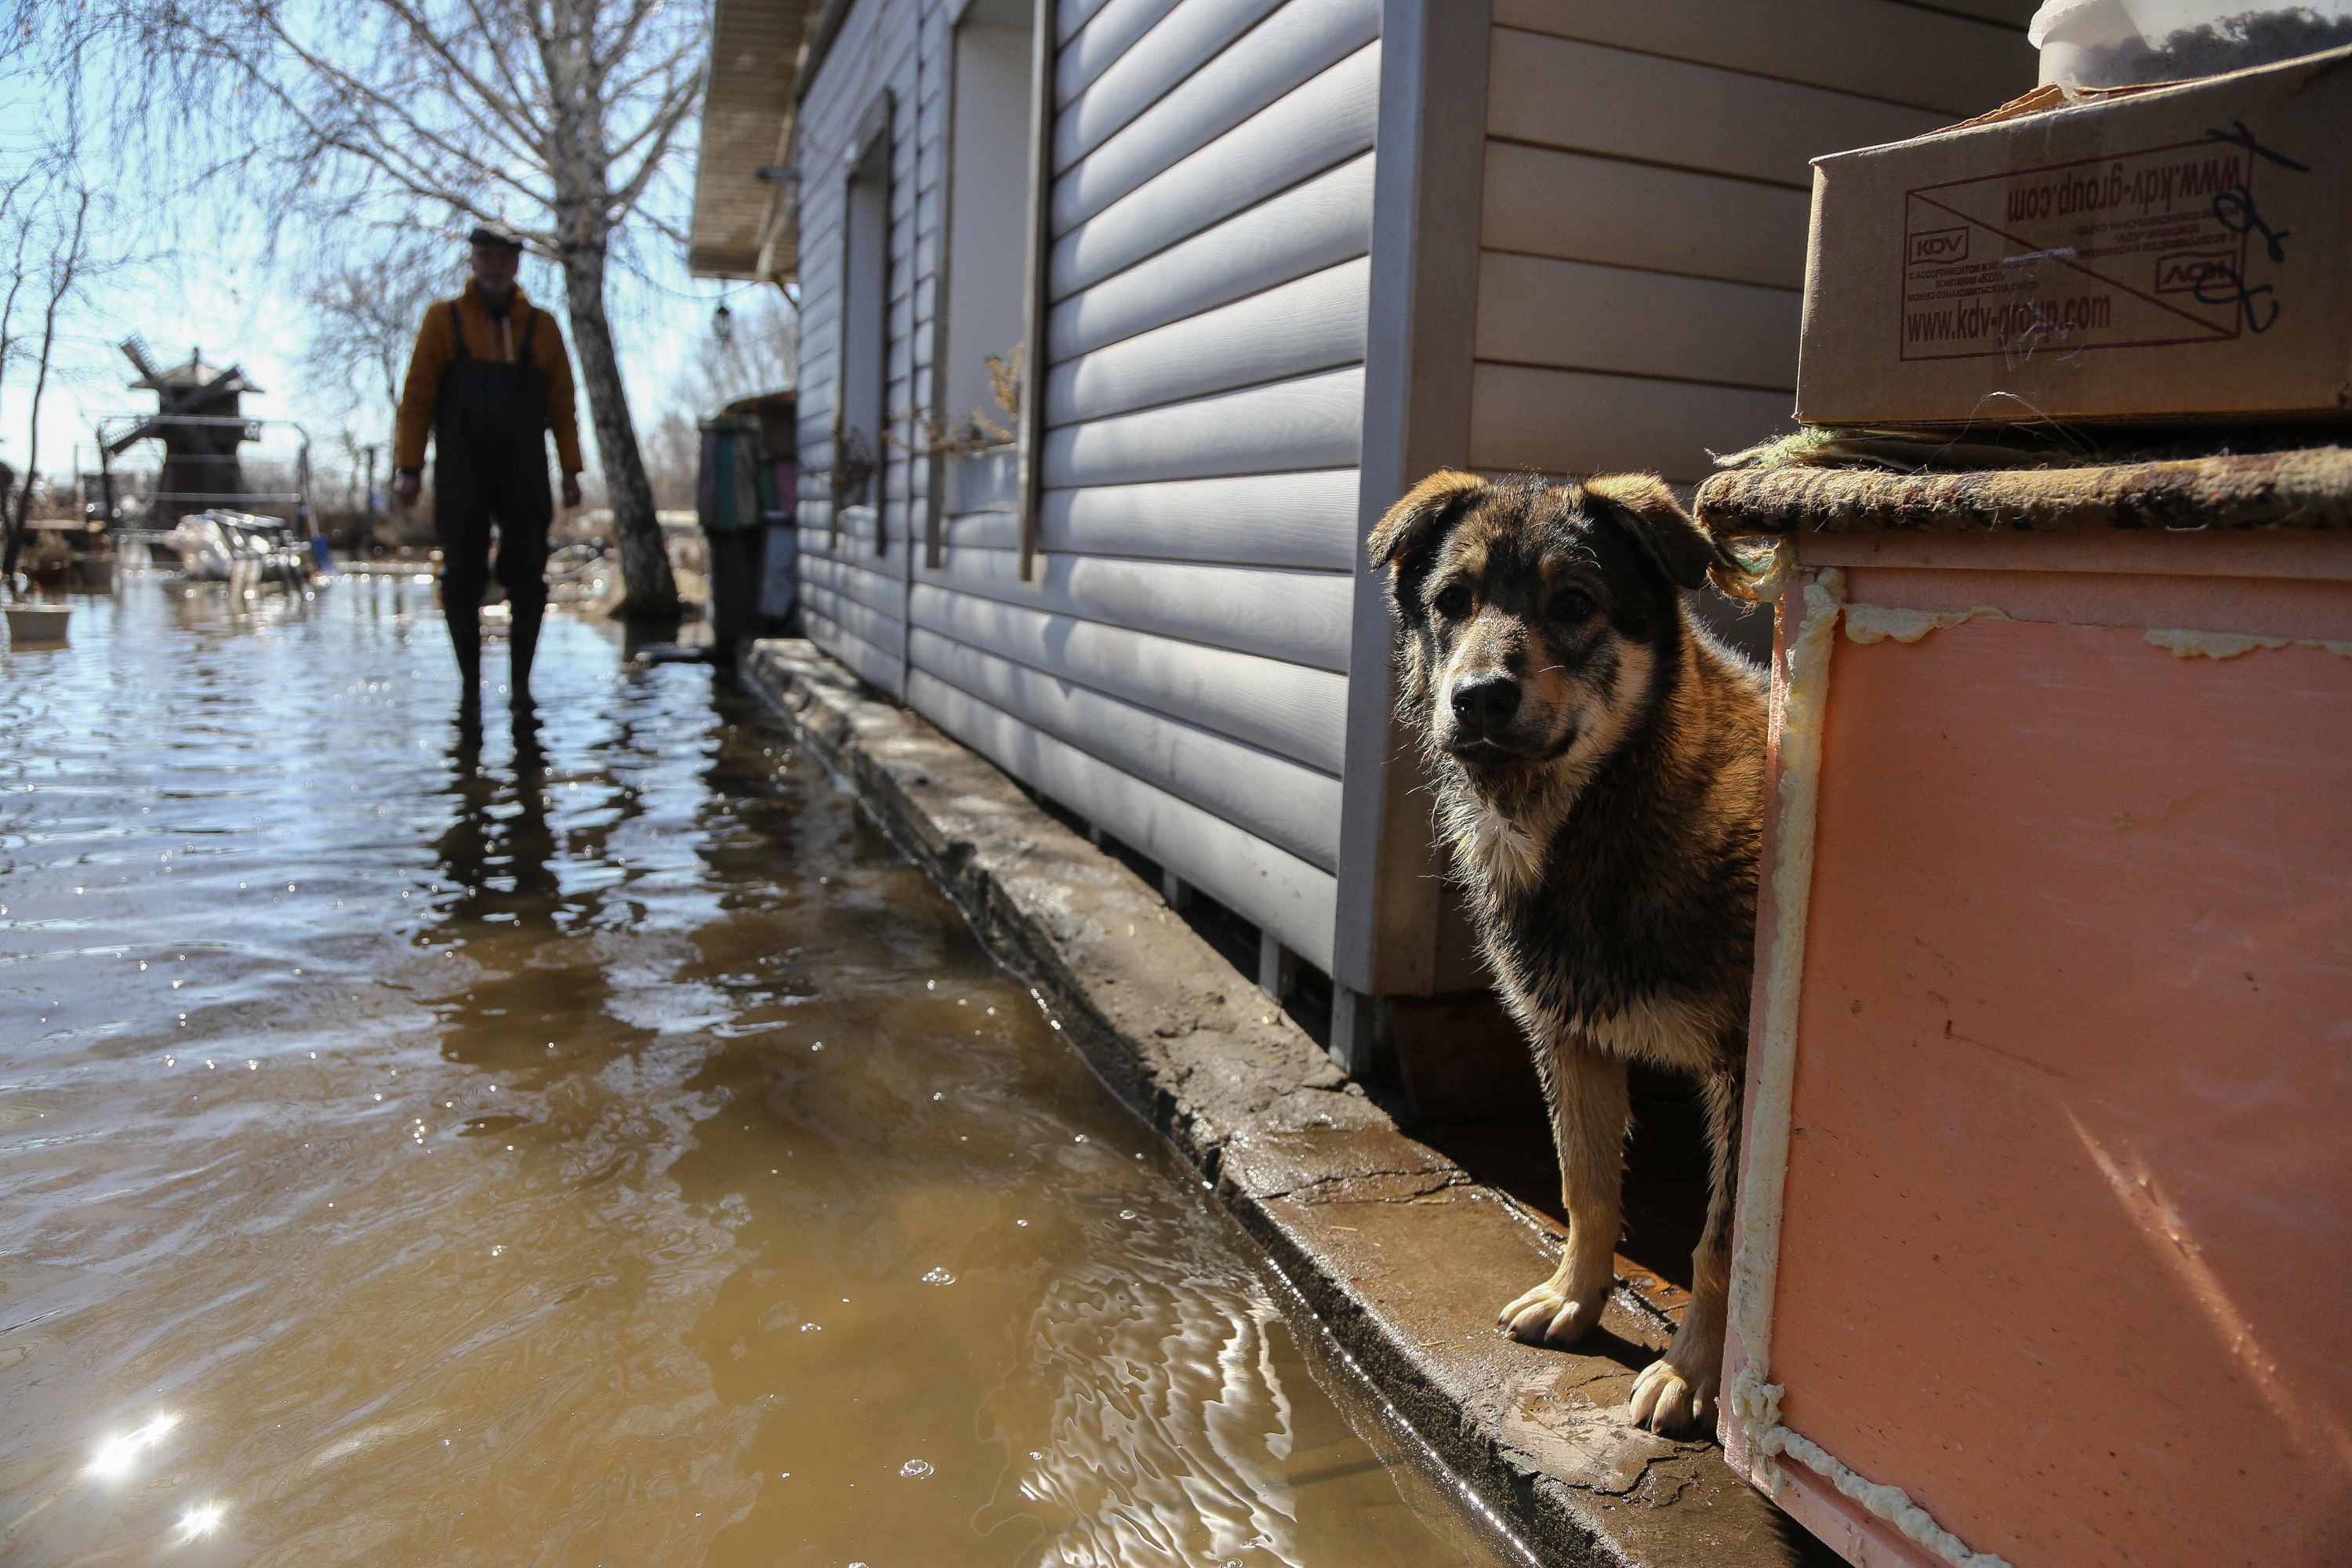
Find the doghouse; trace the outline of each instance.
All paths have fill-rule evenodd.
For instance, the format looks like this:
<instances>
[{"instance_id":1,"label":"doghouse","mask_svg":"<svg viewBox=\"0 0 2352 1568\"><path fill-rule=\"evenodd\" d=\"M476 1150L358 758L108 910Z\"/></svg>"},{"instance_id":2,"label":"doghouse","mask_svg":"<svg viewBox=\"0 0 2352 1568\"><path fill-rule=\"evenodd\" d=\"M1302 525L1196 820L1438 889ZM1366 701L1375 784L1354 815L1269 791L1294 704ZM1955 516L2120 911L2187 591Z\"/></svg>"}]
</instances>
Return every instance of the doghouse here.
<instances>
[{"instance_id":1,"label":"doghouse","mask_svg":"<svg viewBox=\"0 0 2352 1568\"><path fill-rule=\"evenodd\" d=\"M1722 534L1778 536L1795 564L1781 602L1740 1227L1733 1278L1725 1437L1730 1460L1856 1564L2092 1568L2352 1563L2352 1319L2336 1300L2352 1239L2352 451L2327 447L2189 459L1939 475L1786 468L1717 476L1700 489L1701 517Z\"/></svg>"}]
</instances>

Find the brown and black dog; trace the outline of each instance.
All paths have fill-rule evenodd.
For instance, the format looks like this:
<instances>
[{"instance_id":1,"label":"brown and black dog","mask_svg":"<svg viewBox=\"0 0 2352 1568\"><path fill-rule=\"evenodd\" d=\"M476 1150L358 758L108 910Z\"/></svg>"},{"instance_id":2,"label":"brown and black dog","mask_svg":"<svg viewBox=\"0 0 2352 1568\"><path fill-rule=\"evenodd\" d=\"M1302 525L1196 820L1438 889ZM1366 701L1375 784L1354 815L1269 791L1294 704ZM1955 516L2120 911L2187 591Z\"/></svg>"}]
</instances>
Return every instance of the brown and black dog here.
<instances>
[{"instance_id":1,"label":"brown and black dog","mask_svg":"<svg viewBox=\"0 0 2352 1568\"><path fill-rule=\"evenodd\" d=\"M1694 1267L1694 1301L1666 1355L1642 1372L1631 1394L1631 1417L1664 1431L1712 1421L1720 1375L1761 831L1766 689L1763 673L1717 642L1685 609L1679 590L1701 585L1717 559L1714 544L1654 476L1610 476L1566 485L1442 471L1423 481L1383 518L1368 542L1398 617L1398 710L1421 736L1437 790L1438 819L1487 959L1533 1049L1558 1147L1570 1238L1555 1275L1503 1307L1499 1320L1517 1339L1565 1345L1601 1318L1621 1233L1623 1146L1629 1125L1627 1062L1638 1058L1696 1076L1713 1142L1710 1202Z\"/></svg>"}]
</instances>

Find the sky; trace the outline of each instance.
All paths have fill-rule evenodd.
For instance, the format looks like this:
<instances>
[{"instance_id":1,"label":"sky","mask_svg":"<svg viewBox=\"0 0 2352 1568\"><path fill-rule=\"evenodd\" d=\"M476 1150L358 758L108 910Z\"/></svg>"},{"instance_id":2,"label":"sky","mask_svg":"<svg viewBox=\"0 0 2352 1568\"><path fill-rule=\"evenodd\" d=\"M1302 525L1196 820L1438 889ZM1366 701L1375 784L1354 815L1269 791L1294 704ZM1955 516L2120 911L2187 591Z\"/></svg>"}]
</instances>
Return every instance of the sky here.
<instances>
[{"instance_id":1,"label":"sky","mask_svg":"<svg viewBox=\"0 0 2352 1568\"><path fill-rule=\"evenodd\" d=\"M257 231L262 212L238 212L235 196L215 194L206 208L142 215L142 230L105 236L110 249L148 254L152 259L93 281L62 313L40 420L38 466L57 479L70 472L75 450L94 468L93 419L153 408L152 395L126 387L136 373L117 346L127 334L140 333L164 364L180 363L197 346L208 363L236 363L264 392L245 401L244 411L259 418L299 421L309 427L320 465L344 415L343 400L307 385L299 365L309 331L297 266L269 258ZM710 333L713 310L723 296L740 312L758 286L689 279L681 250L656 238L643 247L648 277L638 279L614 268L612 306L628 395L641 437L679 392L680 373ZM30 142L46 116L55 113L58 85L27 82L0 79L0 166ZM27 452L34 375L30 362L11 364L0 387L0 460L21 471ZM560 280L551 267L533 263L523 274L527 291L563 317ZM37 346L39 301L26 310L29 286L19 301L16 329ZM593 438L583 395L580 415L592 472ZM451 241L452 268L463 263L464 246ZM690 149L679 167L691 170Z\"/></svg>"}]
</instances>

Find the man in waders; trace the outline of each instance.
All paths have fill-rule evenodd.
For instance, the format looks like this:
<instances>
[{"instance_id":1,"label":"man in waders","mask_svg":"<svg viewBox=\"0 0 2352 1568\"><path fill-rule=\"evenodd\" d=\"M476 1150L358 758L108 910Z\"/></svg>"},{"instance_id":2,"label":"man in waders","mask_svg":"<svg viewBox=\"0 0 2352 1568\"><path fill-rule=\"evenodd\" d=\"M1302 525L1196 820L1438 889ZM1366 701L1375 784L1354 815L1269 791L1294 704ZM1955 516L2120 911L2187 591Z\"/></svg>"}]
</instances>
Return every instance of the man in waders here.
<instances>
[{"instance_id":1,"label":"man in waders","mask_svg":"<svg viewBox=\"0 0 2352 1568\"><path fill-rule=\"evenodd\" d=\"M461 676L460 718L477 719L479 711L479 606L491 572L491 528L497 528L496 574L510 602L510 701L520 715L530 712L530 673L547 597L544 574L552 510L545 448L547 433L554 435L565 507L579 505L581 460L572 373L557 322L527 300L516 281L522 245L505 228L484 225L470 233L470 279L460 297L427 308L408 369L397 415L394 497L404 508L415 504L429 434L435 447L435 528L442 551L441 598Z\"/></svg>"}]
</instances>

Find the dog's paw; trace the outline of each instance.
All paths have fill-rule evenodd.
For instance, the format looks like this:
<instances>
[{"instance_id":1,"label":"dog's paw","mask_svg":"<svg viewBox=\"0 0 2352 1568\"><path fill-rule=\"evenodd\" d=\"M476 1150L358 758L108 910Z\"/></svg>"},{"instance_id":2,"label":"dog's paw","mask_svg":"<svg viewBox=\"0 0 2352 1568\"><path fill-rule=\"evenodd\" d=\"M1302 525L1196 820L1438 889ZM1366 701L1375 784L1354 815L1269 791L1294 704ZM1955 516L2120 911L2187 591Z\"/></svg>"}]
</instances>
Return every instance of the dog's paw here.
<instances>
[{"instance_id":1,"label":"dog's paw","mask_svg":"<svg viewBox=\"0 0 2352 1568\"><path fill-rule=\"evenodd\" d=\"M1610 1286L1605 1281L1595 1289L1580 1290L1556 1279L1526 1292L1501 1309L1496 1322L1513 1338L1528 1343L1562 1345L1573 1343L1600 1321Z\"/></svg>"},{"instance_id":2,"label":"dog's paw","mask_svg":"<svg viewBox=\"0 0 2352 1568\"><path fill-rule=\"evenodd\" d=\"M1670 1435L1713 1424L1717 1408L1717 1373L1710 1368L1706 1373L1695 1373L1675 1366L1670 1354L1654 1362L1638 1374L1628 1402L1628 1415L1633 1423L1660 1434Z\"/></svg>"}]
</instances>

